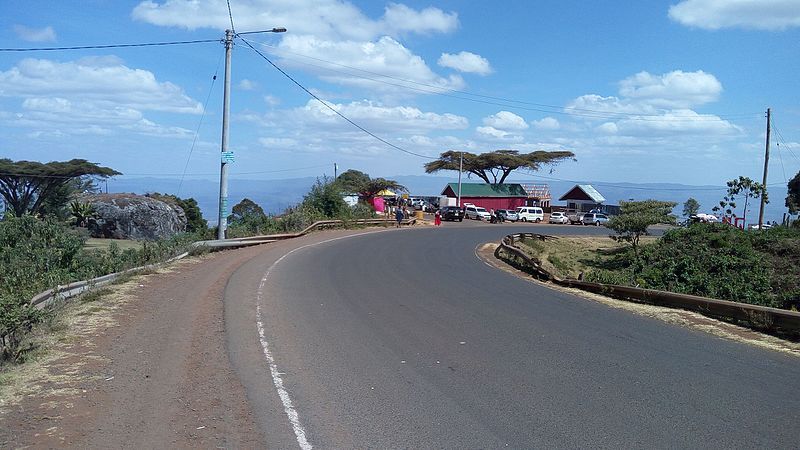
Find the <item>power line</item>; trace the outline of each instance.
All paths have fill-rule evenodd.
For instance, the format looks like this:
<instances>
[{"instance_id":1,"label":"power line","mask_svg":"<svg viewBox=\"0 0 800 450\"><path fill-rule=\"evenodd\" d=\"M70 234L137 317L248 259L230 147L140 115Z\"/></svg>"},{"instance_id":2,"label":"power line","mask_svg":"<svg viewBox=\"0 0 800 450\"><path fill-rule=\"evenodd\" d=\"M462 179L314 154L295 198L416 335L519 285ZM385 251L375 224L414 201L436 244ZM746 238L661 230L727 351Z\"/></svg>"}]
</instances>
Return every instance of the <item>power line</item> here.
<instances>
[{"instance_id":1,"label":"power line","mask_svg":"<svg viewBox=\"0 0 800 450\"><path fill-rule=\"evenodd\" d=\"M211 94L213 90L219 69L220 64L222 60L222 54L221 54L217 64L207 96L206 100L205 100L203 112L199 120L198 124L190 149L181 177L177 191L179 196L182 186L190 160L198 138L200 129L207 111L207 109Z\"/></svg>"},{"instance_id":2,"label":"power line","mask_svg":"<svg viewBox=\"0 0 800 450\"><path fill-rule=\"evenodd\" d=\"M676 116L672 118L664 118L662 114L642 113L613 112L580 108L550 105L473 93L466 91L429 84L362 69L331 61L278 48L267 43L255 42L263 47L274 49L273 53L282 58L302 64L375 82L419 92L498 106L537 112L603 119L604 118L625 118L629 120L664 122L695 121L739 120L760 117L760 113L719 114L713 117L703 116ZM278 52L286 53L372 75L424 87L430 89L423 89L356 74L302 61L284 56ZM446 93L441 91L450 92L479 98L463 97ZM514 105L509 103L536 106L536 108ZM479 100L486 99L496 101Z\"/></svg>"},{"instance_id":3,"label":"power line","mask_svg":"<svg viewBox=\"0 0 800 450\"><path fill-rule=\"evenodd\" d=\"M57 51L76 50L97 49L120 48L143 47L180 45L206 43L217 42L221 41L218 39L205 39L201 40L175 41L146 43L116 44L93 45L79 46L57 47L20 48L0 48L0 52L24 52L47 51Z\"/></svg>"},{"instance_id":4,"label":"power line","mask_svg":"<svg viewBox=\"0 0 800 450\"><path fill-rule=\"evenodd\" d=\"M408 154L427 159L437 159L436 157L432 157L413 152L391 143L371 132L347 117L324 101L296 80L290 75L278 66L261 52L257 49L247 40L240 37L241 40L251 49L282 74L308 94L336 114L358 129L379 141L395 149Z\"/></svg>"}]
</instances>

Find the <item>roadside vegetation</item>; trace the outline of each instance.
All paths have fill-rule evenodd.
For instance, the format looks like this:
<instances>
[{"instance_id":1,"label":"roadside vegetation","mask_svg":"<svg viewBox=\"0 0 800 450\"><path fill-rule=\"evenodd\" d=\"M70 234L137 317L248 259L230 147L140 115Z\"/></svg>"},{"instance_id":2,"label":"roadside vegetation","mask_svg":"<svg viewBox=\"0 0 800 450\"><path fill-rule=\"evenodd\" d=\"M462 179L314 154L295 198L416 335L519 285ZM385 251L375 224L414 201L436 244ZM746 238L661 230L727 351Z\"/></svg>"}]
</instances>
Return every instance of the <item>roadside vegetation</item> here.
<instances>
[{"instance_id":1,"label":"roadside vegetation","mask_svg":"<svg viewBox=\"0 0 800 450\"><path fill-rule=\"evenodd\" d=\"M192 242L213 238L217 234L208 225L194 199L182 199L174 195L153 193L147 196L182 207L187 217L187 231L168 238L154 241L92 239L84 225L94 212L90 206L79 201L80 194L99 191L92 178L114 175L118 172L79 160L62 163L55 162L46 164L0 160L7 173L0 180L0 191L8 206L0 223L0 343L0 373L5 364L23 362L36 352L37 343L25 338L36 328L42 329L53 323L53 310L40 311L29 304L34 295L57 286L163 261L188 250ZM229 218L228 238L296 232L319 220L339 219L345 222L374 217L373 209L364 200L383 189L406 190L393 180L373 179L358 171L347 171L337 180L321 179L316 182L300 204L289 208L280 215L267 215L260 206L246 198L234 207ZM357 193L363 200L351 207L343 199L344 193ZM42 175L47 175L48 185L37 184ZM27 201L12 200L26 194Z\"/></svg>"},{"instance_id":2,"label":"roadside vegetation","mask_svg":"<svg viewBox=\"0 0 800 450\"><path fill-rule=\"evenodd\" d=\"M686 227L671 229L659 238L649 236L641 238L636 248L616 236L605 238L588 238L572 237L545 241L527 240L523 242L527 251L541 260L545 269L561 277L582 278L587 281L662 290L785 309L800 310L800 227L777 227L762 231L753 230L747 231L725 224L711 223L698 223Z\"/></svg>"}]
</instances>

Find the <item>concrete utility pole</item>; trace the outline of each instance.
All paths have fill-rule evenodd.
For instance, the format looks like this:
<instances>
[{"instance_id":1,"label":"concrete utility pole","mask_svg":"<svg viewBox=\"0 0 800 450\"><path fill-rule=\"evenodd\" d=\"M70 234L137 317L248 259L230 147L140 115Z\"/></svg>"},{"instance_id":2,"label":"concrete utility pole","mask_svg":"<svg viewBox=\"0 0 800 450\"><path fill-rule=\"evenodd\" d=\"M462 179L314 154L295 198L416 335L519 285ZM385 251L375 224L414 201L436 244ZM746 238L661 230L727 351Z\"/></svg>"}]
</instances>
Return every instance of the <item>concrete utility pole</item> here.
<instances>
[{"instance_id":1,"label":"concrete utility pole","mask_svg":"<svg viewBox=\"0 0 800 450\"><path fill-rule=\"evenodd\" d=\"M461 151L460 154L459 173L458 180L457 207L461 207L461 179L463 167L463 151Z\"/></svg>"},{"instance_id":2,"label":"concrete utility pole","mask_svg":"<svg viewBox=\"0 0 800 450\"><path fill-rule=\"evenodd\" d=\"M763 178L762 177L763 192L761 193L758 223L759 230L762 230L764 212L766 201L765 195L767 191L767 181L769 157L770 139L770 131L771 109L768 107L766 114L767 119L766 134L765 159L764 163Z\"/></svg>"},{"instance_id":3,"label":"concrete utility pole","mask_svg":"<svg viewBox=\"0 0 800 450\"><path fill-rule=\"evenodd\" d=\"M224 42L225 48L225 61L224 84L222 134L221 149L221 161L220 184L218 227L217 239L225 239L228 196L227 189L227 169L228 161L231 161L230 154L228 151L228 142L230 99L231 51L233 46L234 32L227 29Z\"/></svg>"},{"instance_id":4,"label":"concrete utility pole","mask_svg":"<svg viewBox=\"0 0 800 450\"><path fill-rule=\"evenodd\" d=\"M337 172L338 174L338 164L336 163L334 163L334 180L338 177Z\"/></svg>"}]
</instances>

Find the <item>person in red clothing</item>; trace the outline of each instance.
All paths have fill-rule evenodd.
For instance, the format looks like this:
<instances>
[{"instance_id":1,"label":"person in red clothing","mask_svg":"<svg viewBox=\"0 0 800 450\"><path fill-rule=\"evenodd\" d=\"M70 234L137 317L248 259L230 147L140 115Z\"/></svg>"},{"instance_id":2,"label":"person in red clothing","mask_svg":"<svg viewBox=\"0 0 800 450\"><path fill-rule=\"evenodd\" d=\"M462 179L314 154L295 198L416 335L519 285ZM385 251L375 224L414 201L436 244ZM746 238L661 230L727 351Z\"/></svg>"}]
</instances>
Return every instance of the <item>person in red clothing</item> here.
<instances>
[{"instance_id":1,"label":"person in red clothing","mask_svg":"<svg viewBox=\"0 0 800 450\"><path fill-rule=\"evenodd\" d=\"M440 226L441 224L441 217L440 212L438 209L435 213L435 226Z\"/></svg>"}]
</instances>

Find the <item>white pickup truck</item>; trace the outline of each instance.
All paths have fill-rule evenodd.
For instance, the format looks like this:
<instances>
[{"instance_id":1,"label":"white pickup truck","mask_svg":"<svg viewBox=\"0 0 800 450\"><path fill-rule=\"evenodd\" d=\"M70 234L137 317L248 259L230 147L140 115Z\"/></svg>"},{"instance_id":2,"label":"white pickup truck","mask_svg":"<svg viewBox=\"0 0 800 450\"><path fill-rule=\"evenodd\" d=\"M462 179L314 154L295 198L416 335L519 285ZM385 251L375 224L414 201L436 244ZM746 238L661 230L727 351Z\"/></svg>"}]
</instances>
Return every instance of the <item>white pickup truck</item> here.
<instances>
[{"instance_id":1,"label":"white pickup truck","mask_svg":"<svg viewBox=\"0 0 800 450\"><path fill-rule=\"evenodd\" d=\"M570 224L581 224L582 222L582 218L584 214L584 212L575 210L568 210L564 212L565 215L568 219Z\"/></svg>"}]
</instances>

